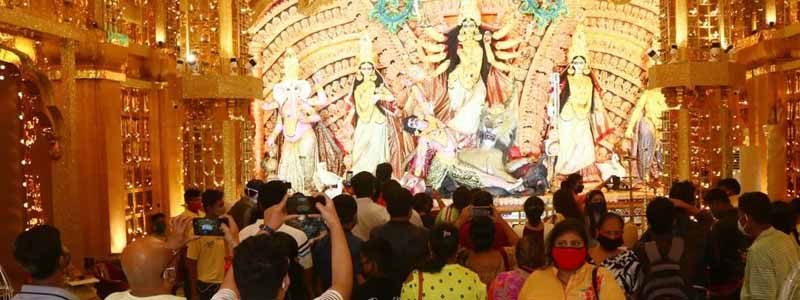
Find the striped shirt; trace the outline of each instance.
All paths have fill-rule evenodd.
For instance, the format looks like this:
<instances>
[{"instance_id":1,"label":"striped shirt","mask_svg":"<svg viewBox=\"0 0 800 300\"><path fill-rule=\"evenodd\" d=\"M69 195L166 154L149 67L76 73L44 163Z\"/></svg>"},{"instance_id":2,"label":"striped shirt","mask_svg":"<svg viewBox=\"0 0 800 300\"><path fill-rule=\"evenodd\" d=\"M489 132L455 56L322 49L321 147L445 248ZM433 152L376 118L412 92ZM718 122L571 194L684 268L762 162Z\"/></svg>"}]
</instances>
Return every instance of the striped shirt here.
<instances>
[{"instance_id":1,"label":"striped shirt","mask_svg":"<svg viewBox=\"0 0 800 300\"><path fill-rule=\"evenodd\" d=\"M211 300L235 300L240 299L234 291L229 289L223 288L218 291L218 292L214 294ZM345 300L342 296L337 290L329 289L322 294L318 297L312 300Z\"/></svg>"},{"instance_id":2,"label":"striped shirt","mask_svg":"<svg viewBox=\"0 0 800 300\"><path fill-rule=\"evenodd\" d=\"M61 288L55 287L35 285L23 285L21 291L12 298L12 300L79 300L80 298L68 291Z\"/></svg>"},{"instance_id":3,"label":"striped shirt","mask_svg":"<svg viewBox=\"0 0 800 300\"><path fill-rule=\"evenodd\" d=\"M313 261L311 253L311 244L303 231L284 224L275 231L288 234L294 238L298 246L298 262L305 270L313 268ZM260 226L263 224L263 219L259 219L253 224L246 227L240 231L239 236L240 241L242 241L261 232Z\"/></svg>"},{"instance_id":4,"label":"striped shirt","mask_svg":"<svg viewBox=\"0 0 800 300\"><path fill-rule=\"evenodd\" d=\"M779 291L794 267L800 262L800 249L790 236L773 228L769 228L759 235L748 250L745 271L744 283L741 292L741 300L772 300L777 299ZM793 298L800 299L800 292Z\"/></svg>"}]
</instances>

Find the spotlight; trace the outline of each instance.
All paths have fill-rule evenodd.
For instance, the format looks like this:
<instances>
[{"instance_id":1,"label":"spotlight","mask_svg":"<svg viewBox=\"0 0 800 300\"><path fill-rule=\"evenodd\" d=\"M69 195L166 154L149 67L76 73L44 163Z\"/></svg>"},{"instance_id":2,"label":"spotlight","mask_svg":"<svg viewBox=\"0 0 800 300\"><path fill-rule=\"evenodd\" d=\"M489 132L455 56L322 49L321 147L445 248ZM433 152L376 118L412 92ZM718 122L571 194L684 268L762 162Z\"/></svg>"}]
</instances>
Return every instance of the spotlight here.
<instances>
[{"instance_id":1,"label":"spotlight","mask_svg":"<svg viewBox=\"0 0 800 300\"><path fill-rule=\"evenodd\" d=\"M197 61L197 58L196 54L192 52L193 53L188 54L186 60L186 61L190 66L194 66L195 65Z\"/></svg>"}]
</instances>

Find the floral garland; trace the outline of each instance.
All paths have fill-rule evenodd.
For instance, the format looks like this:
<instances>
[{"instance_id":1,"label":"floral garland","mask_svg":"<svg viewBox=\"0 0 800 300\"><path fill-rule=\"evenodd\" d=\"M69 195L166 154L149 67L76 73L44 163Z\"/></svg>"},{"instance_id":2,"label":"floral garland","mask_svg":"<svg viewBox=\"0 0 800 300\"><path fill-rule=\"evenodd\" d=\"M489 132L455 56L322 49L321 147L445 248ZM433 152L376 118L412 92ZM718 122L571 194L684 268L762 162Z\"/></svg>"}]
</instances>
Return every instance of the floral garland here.
<instances>
[{"instance_id":1,"label":"floral garland","mask_svg":"<svg viewBox=\"0 0 800 300\"><path fill-rule=\"evenodd\" d=\"M568 13L568 10L564 0L541 0L542 4L538 3L537 0L523 0L521 11L523 13L533 15L534 19L541 28L559 17Z\"/></svg>"},{"instance_id":2,"label":"floral garland","mask_svg":"<svg viewBox=\"0 0 800 300\"><path fill-rule=\"evenodd\" d=\"M402 26L410 19L416 18L415 5L413 0L403 0L404 6L403 10L399 10L400 5L399 0L377 0L375 5L369 16L370 19L376 19L380 22L392 33L397 33Z\"/></svg>"}]
</instances>

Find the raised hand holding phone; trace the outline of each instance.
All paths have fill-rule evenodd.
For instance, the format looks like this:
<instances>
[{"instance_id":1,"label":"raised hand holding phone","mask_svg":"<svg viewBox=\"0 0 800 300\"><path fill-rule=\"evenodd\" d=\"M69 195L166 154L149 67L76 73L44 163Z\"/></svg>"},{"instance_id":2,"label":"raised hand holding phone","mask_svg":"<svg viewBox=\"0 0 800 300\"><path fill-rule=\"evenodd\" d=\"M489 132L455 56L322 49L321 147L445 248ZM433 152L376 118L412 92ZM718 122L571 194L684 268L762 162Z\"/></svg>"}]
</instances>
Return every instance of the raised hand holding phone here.
<instances>
[{"instance_id":1,"label":"raised hand holding phone","mask_svg":"<svg viewBox=\"0 0 800 300\"><path fill-rule=\"evenodd\" d=\"M286 205L289 194L287 193L279 203L269 208L264 211L263 220L263 224L274 230L276 230L282 226L286 221L297 218L297 215L289 215L286 210Z\"/></svg>"}]
</instances>

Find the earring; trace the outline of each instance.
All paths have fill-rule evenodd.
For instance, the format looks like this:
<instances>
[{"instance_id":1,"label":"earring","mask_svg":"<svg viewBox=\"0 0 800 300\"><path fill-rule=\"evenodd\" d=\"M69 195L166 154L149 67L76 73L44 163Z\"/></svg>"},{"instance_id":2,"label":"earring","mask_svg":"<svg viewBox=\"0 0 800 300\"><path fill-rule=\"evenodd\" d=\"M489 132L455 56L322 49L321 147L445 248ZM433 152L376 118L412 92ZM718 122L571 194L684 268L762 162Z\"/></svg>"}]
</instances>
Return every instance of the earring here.
<instances>
[{"instance_id":1,"label":"earring","mask_svg":"<svg viewBox=\"0 0 800 300\"><path fill-rule=\"evenodd\" d=\"M570 65L567 70L567 72L569 75L573 75L575 74L575 70L573 66Z\"/></svg>"},{"instance_id":2,"label":"earring","mask_svg":"<svg viewBox=\"0 0 800 300\"><path fill-rule=\"evenodd\" d=\"M357 80L359 81L363 81L363 75L359 72L356 77Z\"/></svg>"}]
</instances>

